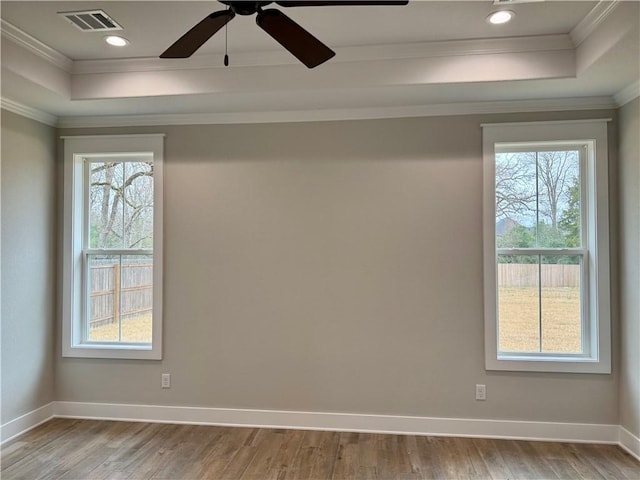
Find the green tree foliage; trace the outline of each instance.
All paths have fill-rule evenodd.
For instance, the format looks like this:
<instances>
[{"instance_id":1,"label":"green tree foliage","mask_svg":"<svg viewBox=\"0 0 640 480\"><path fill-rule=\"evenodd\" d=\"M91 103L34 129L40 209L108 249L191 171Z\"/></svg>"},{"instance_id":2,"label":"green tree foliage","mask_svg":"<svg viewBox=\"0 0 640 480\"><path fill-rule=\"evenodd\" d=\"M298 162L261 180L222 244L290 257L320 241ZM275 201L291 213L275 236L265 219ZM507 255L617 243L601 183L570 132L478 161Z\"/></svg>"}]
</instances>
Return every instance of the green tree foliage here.
<instances>
[{"instance_id":1,"label":"green tree foliage","mask_svg":"<svg viewBox=\"0 0 640 480\"><path fill-rule=\"evenodd\" d=\"M531 227L525 227L521 225L516 225L503 235L496 237L496 246L499 248L567 248L566 240L563 234L559 230L544 222L539 222L537 228ZM531 264L538 263L538 255L520 255L516 256L502 255L498 259L499 263L527 263ZM576 263L576 258L567 256L556 256L549 255L541 257L540 261L544 264L557 264L559 263L570 264Z\"/></svg>"},{"instance_id":2,"label":"green tree foliage","mask_svg":"<svg viewBox=\"0 0 640 480\"><path fill-rule=\"evenodd\" d=\"M544 222L539 222L537 226L537 247L546 248L566 248L565 239L560 230Z\"/></svg>"},{"instance_id":3,"label":"green tree foliage","mask_svg":"<svg viewBox=\"0 0 640 480\"><path fill-rule=\"evenodd\" d=\"M521 225L516 225L503 235L496 237L496 246L499 248L530 248L535 247L536 239L535 234L535 230Z\"/></svg>"},{"instance_id":4,"label":"green tree foliage","mask_svg":"<svg viewBox=\"0 0 640 480\"><path fill-rule=\"evenodd\" d=\"M560 218L559 225L565 239L565 245L569 248L581 247L581 231L580 224L581 216L580 193L580 186L578 177L574 177L572 185L568 190L568 206Z\"/></svg>"}]
</instances>

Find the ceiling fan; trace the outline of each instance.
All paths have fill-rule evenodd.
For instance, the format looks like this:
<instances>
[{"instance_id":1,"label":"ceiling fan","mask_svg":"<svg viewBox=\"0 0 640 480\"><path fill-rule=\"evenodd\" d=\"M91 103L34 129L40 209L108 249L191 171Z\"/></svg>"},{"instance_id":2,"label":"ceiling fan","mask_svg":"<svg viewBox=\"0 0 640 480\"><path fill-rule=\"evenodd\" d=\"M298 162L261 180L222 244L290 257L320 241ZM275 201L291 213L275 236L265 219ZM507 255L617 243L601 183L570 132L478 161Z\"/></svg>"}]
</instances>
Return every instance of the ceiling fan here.
<instances>
[{"instance_id":1,"label":"ceiling fan","mask_svg":"<svg viewBox=\"0 0 640 480\"><path fill-rule=\"evenodd\" d=\"M408 0L318 1L232 1L218 0L223 4L227 5L227 9L212 13L192 28L160 55L160 58L188 58L210 38L237 15L250 15L257 14L256 21L257 25L273 38L305 65L309 68L313 68L332 58L336 53L279 10L270 8L263 11L264 6L275 3L281 7L338 6L365 6L404 5L408 4Z\"/></svg>"}]
</instances>

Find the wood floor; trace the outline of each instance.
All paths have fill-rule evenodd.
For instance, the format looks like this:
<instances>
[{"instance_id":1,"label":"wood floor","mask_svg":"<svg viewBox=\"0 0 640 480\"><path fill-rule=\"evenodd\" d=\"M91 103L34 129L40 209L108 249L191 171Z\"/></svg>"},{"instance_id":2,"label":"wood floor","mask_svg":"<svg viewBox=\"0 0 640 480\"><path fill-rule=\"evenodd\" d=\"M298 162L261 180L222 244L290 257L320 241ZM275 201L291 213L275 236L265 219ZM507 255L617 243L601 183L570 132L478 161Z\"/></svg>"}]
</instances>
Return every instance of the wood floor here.
<instances>
[{"instance_id":1,"label":"wood floor","mask_svg":"<svg viewBox=\"0 0 640 480\"><path fill-rule=\"evenodd\" d=\"M640 479L640 463L617 446L500 440L264 429L54 419L3 446L1 479L71 479L90 480L113 479L240 479L244 480L329 479L530 479Z\"/></svg>"}]
</instances>

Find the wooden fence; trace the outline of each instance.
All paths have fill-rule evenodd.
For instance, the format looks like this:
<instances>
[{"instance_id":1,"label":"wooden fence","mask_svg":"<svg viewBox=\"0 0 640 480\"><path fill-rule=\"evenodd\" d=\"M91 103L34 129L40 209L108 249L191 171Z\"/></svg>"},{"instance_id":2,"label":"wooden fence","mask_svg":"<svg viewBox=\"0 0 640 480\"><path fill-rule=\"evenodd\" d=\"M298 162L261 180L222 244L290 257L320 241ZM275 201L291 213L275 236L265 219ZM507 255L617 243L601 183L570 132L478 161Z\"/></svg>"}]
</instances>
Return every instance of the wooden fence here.
<instances>
[{"instance_id":1,"label":"wooden fence","mask_svg":"<svg viewBox=\"0 0 640 480\"><path fill-rule=\"evenodd\" d=\"M539 277L538 264L498 264L498 285L502 287L531 287L538 286ZM563 287L576 288L580 286L581 269L580 265L548 264L541 264L540 277L542 287Z\"/></svg>"},{"instance_id":2,"label":"wooden fence","mask_svg":"<svg viewBox=\"0 0 640 480\"><path fill-rule=\"evenodd\" d=\"M90 328L102 326L142 315L152 310L152 291L153 263L117 264L94 265L90 267L89 277L90 285Z\"/></svg>"}]
</instances>

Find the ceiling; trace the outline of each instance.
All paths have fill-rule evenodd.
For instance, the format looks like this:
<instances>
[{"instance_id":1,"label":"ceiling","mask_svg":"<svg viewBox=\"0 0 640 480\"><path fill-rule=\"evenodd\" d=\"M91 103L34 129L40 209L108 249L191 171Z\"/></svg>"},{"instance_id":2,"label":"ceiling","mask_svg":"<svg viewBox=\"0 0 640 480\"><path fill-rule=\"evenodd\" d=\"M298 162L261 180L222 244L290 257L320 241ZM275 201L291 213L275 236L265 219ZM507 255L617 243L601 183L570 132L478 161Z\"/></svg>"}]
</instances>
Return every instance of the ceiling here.
<instances>
[{"instance_id":1,"label":"ceiling","mask_svg":"<svg viewBox=\"0 0 640 480\"><path fill-rule=\"evenodd\" d=\"M500 27L492 26L485 21L486 16L495 9L492 1L454 2L413 1L406 6L364 6L276 8L280 9L331 47L388 44L497 37L558 34L570 32L597 3L593 1L577 2L553 2L541 8L540 4L517 4L510 7L517 12L517 21ZM224 10L225 6L215 1L162 1L158 2L138 1L87 2L81 1L54 2L2 1L2 18L74 60L138 57L156 57L195 24L214 11ZM132 44L125 49L110 48L102 41L103 33L83 33L55 13L60 12L102 9L125 28L123 34ZM230 53L272 50L280 48L271 38L255 25L255 16L237 16L228 27ZM196 54L224 52L224 35L217 34Z\"/></svg>"},{"instance_id":2,"label":"ceiling","mask_svg":"<svg viewBox=\"0 0 640 480\"><path fill-rule=\"evenodd\" d=\"M640 74L640 2L538 1L495 6L493 1L412 1L406 6L359 6L279 8L337 52L335 58L309 71L255 24L255 18L237 16L228 26L229 67L222 66L225 34L221 30L189 59L159 59L158 55L206 15L226 7L215 1L98 1L1 1L2 32L2 107L38 115L49 123L64 125L97 125L306 120L340 118L364 118L501 111L605 107L618 105L638 95ZM103 42L104 32L82 32L56 13L60 12L101 9L125 28L121 33L131 44L120 50ZM490 12L508 8L517 14L512 22L498 27L485 21Z\"/></svg>"}]
</instances>

